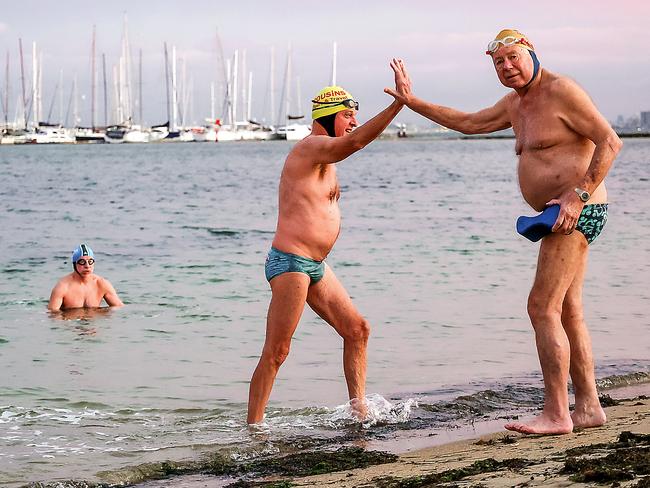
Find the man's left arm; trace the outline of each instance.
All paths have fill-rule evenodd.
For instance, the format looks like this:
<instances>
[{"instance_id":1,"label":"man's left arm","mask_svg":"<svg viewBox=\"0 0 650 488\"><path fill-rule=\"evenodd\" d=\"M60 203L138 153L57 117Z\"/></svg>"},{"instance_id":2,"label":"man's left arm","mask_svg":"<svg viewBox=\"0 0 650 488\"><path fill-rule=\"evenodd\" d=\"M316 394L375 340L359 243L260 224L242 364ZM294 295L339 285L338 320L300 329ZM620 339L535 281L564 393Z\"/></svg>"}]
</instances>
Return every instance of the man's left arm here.
<instances>
[{"instance_id":1,"label":"man's left arm","mask_svg":"<svg viewBox=\"0 0 650 488\"><path fill-rule=\"evenodd\" d=\"M104 279L104 288L105 290L103 298L110 307L120 307L124 305L118 296L112 284L108 280Z\"/></svg>"},{"instance_id":2,"label":"man's left arm","mask_svg":"<svg viewBox=\"0 0 650 488\"><path fill-rule=\"evenodd\" d=\"M557 95L563 108L561 117L570 129L593 142L595 147L588 169L582 178L576 183L577 187L593 193L603 181L622 146L622 142L610 125L596 107L584 90L571 80L564 79L558 82ZM547 204L557 203L561 204L561 212L553 228L553 232L570 233L575 227L585 203L580 200L574 188L570 188L557 198Z\"/></svg>"}]
</instances>

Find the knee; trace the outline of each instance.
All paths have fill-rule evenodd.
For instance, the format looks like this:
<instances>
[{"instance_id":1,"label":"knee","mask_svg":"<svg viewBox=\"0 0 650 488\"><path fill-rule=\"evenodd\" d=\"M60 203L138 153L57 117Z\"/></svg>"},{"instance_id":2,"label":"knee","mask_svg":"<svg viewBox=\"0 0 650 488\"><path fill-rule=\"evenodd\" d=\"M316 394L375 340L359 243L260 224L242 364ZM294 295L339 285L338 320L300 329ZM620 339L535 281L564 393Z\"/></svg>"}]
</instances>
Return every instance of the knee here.
<instances>
[{"instance_id":1,"label":"knee","mask_svg":"<svg viewBox=\"0 0 650 488\"><path fill-rule=\"evenodd\" d=\"M545 324L552 321L560 320L562 311L562 307L556 304L550 303L549 302L548 298L542 297L534 293L531 293L528 299L527 310L533 326Z\"/></svg>"},{"instance_id":2,"label":"knee","mask_svg":"<svg viewBox=\"0 0 650 488\"><path fill-rule=\"evenodd\" d=\"M343 338L347 341L358 343L367 343L370 335L370 325L368 321L362 317L353 323L352 326L347 328L345 333L343 334Z\"/></svg>"},{"instance_id":3,"label":"knee","mask_svg":"<svg viewBox=\"0 0 650 488\"><path fill-rule=\"evenodd\" d=\"M578 324L583 322L584 318L582 305L580 301L569 300L565 300L562 309L562 321L564 325L573 324Z\"/></svg>"},{"instance_id":4,"label":"knee","mask_svg":"<svg viewBox=\"0 0 650 488\"><path fill-rule=\"evenodd\" d=\"M272 368L277 369L282 365L287 358L289 354L290 348L290 343L281 343L283 344L270 345L265 345L262 355L261 361L264 362Z\"/></svg>"}]
</instances>

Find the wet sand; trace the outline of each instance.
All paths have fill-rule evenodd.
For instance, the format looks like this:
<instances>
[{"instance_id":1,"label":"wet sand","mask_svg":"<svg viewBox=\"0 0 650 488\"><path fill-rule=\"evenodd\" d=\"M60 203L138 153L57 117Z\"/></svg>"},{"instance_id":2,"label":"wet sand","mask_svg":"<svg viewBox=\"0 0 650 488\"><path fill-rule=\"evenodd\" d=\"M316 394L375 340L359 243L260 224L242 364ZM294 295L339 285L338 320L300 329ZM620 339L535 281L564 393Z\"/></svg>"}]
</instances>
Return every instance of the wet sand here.
<instances>
[{"instance_id":1,"label":"wet sand","mask_svg":"<svg viewBox=\"0 0 650 488\"><path fill-rule=\"evenodd\" d=\"M610 483L619 482L623 486L635 486L645 476L645 483L650 482L650 398L642 396L637 398L623 401L618 405L607 407L608 423L601 427L581 430L568 435L544 437L501 432L485 435L478 439L464 440L400 455L396 462L359 469L289 480L295 486L368 487L434 486L445 482L460 481L469 485L493 487L528 486L566 486L584 479ZM631 450L635 444L639 444L637 455L646 463L635 471L630 466L630 460L622 456ZM584 466L581 471L579 460L589 457L598 459L594 466ZM626 431L642 435L629 442L625 435L620 443L621 434ZM613 464L609 465L601 459L609 455Z\"/></svg>"},{"instance_id":2,"label":"wet sand","mask_svg":"<svg viewBox=\"0 0 650 488\"><path fill-rule=\"evenodd\" d=\"M513 486L566 486L578 483L597 482L613 486L650 487L650 385L646 383L608 392L616 398L601 397L609 421L602 427L580 430L564 436L527 436L502 430L503 421L493 420L455 431L451 436L439 435L382 442L361 443L364 447L345 447L336 451L318 450L298 452L284 457L257 461L234 471L226 471L179 476L136 485L143 488L164 487L184 488L231 487L313 487L412 488L438 486L508 487Z\"/></svg>"}]
</instances>

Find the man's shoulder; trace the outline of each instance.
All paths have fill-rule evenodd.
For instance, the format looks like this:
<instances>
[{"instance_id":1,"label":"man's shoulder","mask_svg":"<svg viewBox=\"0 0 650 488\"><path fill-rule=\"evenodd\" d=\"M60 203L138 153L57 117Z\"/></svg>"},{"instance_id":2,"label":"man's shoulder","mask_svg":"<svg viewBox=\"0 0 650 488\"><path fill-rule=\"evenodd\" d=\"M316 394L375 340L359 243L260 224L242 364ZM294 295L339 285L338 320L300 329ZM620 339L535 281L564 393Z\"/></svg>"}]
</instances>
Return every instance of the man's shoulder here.
<instances>
[{"instance_id":1,"label":"man's shoulder","mask_svg":"<svg viewBox=\"0 0 650 488\"><path fill-rule=\"evenodd\" d=\"M326 157L326 151L325 144L331 139L329 136L317 135L310 135L295 144L286 158L284 166L285 169L295 169L310 170L320 165Z\"/></svg>"},{"instance_id":2,"label":"man's shoulder","mask_svg":"<svg viewBox=\"0 0 650 488\"><path fill-rule=\"evenodd\" d=\"M546 80L545 78L546 89L549 91L551 95L562 96L570 95L570 94L578 92L584 92L584 91L577 82L568 76L546 71Z\"/></svg>"},{"instance_id":3,"label":"man's shoulder","mask_svg":"<svg viewBox=\"0 0 650 488\"><path fill-rule=\"evenodd\" d=\"M67 287L70 284L74 282L74 273L69 273L59 279L56 285L58 287L63 286Z\"/></svg>"},{"instance_id":4,"label":"man's shoulder","mask_svg":"<svg viewBox=\"0 0 650 488\"><path fill-rule=\"evenodd\" d=\"M306 137L295 144L290 153L289 156L293 154L299 154L305 152L310 152L314 153L320 150L324 144L331 140L331 137L324 135L311 134Z\"/></svg>"},{"instance_id":5,"label":"man's shoulder","mask_svg":"<svg viewBox=\"0 0 650 488\"><path fill-rule=\"evenodd\" d=\"M111 284L109 280L99 275L93 274L94 281L97 285L98 286L103 287L107 287L111 286Z\"/></svg>"}]
</instances>

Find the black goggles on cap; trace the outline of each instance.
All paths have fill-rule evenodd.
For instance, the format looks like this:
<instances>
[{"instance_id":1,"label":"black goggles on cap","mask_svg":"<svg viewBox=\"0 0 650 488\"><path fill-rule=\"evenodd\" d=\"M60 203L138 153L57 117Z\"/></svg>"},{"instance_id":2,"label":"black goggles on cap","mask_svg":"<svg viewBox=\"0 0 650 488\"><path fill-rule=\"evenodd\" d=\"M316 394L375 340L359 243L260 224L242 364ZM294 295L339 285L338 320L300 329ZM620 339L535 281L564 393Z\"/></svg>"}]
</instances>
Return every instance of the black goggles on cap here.
<instances>
[{"instance_id":1,"label":"black goggles on cap","mask_svg":"<svg viewBox=\"0 0 650 488\"><path fill-rule=\"evenodd\" d=\"M315 100L312 100L312 103L318 104L324 107L331 107L339 105L343 105L347 108L354 109L358 111L359 109L359 103L352 99L346 99L346 100L331 102L323 102Z\"/></svg>"}]
</instances>

